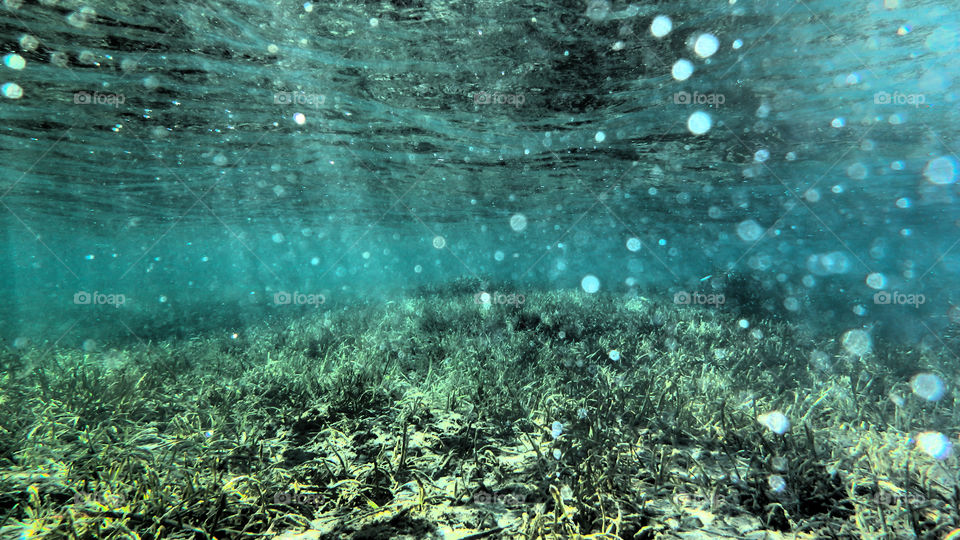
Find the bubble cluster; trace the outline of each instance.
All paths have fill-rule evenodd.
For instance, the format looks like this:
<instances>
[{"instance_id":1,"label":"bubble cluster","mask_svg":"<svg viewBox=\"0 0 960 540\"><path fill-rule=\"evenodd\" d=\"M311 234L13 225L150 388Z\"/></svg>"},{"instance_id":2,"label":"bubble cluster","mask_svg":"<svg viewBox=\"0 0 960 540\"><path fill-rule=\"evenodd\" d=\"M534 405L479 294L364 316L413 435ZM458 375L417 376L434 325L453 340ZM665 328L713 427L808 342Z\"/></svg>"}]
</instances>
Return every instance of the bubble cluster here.
<instances>
[{"instance_id":1,"label":"bubble cluster","mask_svg":"<svg viewBox=\"0 0 960 540\"><path fill-rule=\"evenodd\" d=\"M946 388L942 379L934 373L920 373L911 377L910 384L912 392L917 396L927 401L939 401L945 394Z\"/></svg>"},{"instance_id":2,"label":"bubble cluster","mask_svg":"<svg viewBox=\"0 0 960 540\"><path fill-rule=\"evenodd\" d=\"M611 7L609 0L589 0L587 3L587 7L585 15L594 22L599 22L605 20L610 13Z\"/></svg>"},{"instance_id":3,"label":"bubble cluster","mask_svg":"<svg viewBox=\"0 0 960 540\"><path fill-rule=\"evenodd\" d=\"M777 410L761 414L757 417L758 422L772 432L778 435L781 435L787 432L790 428L790 422L786 415Z\"/></svg>"},{"instance_id":4,"label":"bubble cluster","mask_svg":"<svg viewBox=\"0 0 960 540\"><path fill-rule=\"evenodd\" d=\"M809 357L809 361L812 367L821 371L828 371L831 367L830 357L826 352L815 350L810 352Z\"/></svg>"},{"instance_id":5,"label":"bubble cluster","mask_svg":"<svg viewBox=\"0 0 960 540\"><path fill-rule=\"evenodd\" d=\"M589 274L582 278L581 285L582 289L586 292L592 294L598 291L600 286L600 282L598 278L591 274Z\"/></svg>"},{"instance_id":6,"label":"bubble cluster","mask_svg":"<svg viewBox=\"0 0 960 540\"><path fill-rule=\"evenodd\" d=\"M4 56L4 65L9 68L15 70L22 70L26 67L26 62L24 58L18 54L12 53Z\"/></svg>"},{"instance_id":7,"label":"bubble cluster","mask_svg":"<svg viewBox=\"0 0 960 540\"><path fill-rule=\"evenodd\" d=\"M708 113L701 111L696 111L688 117L687 126L689 131L695 135L701 135L706 133L712 128L712 119Z\"/></svg>"},{"instance_id":8,"label":"bubble cluster","mask_svg":"<svg viewBox=\"0 0 960 540\"><path fill-rule=\"evenodd\" d=\"M511 216L510 221L510 226L512 230L516 232L520 232L526 229L527 225L527 218L522 214L518 213Z\"/></svg>"},{"instance_id":9,"label":"bubble cluster","mask_svg":"<svg viewBox=\"0 0 960 540\"><path fill-rule=\"evenodd\" d=\"M956 180L956 162L950 157L949 156L938 157L928 162L923 171L924 177L932 183L941 185L948 184L953 184Z\"/></svg>"},{"instance_id":10,"label":"bubble cluster","mask_svg":"<svg viewBox=\"0 0 960 540\"><path fill-rule=\"evenodd\" d=\"M695 69L693 63L685 59L679 59L672 65L671 73L673 78L678 81L685 81L692 75Z\"/></svg>"},{"instance_id":11,"label":"bubble cluster","mask_svg":"<svg viewBox=\"0 0 960 540\"><path fill-rule=\"evenodd\" d=\"M85 5L78 10L69 14L66 18L68 24L77 28L84 28L88 25L95 22L97 17L95 9Z\"/></svg>"},{"instance_id":12,"label":"bubble cluster","mask_svg":"<svg viewBox=\"0 0 960 540\"><path fill-rule=\"evenodd\" d=\"M19 43L21 48L25 51L29 52L33 51L37 49L39 45L39 40L34 36L29 34L25 34L20 37Z\"/></svg>"},{"instance_id":13,"label":"bubble cluster","mask_svg":"<svg viewBox=\"0 0 960 540\"><path fill-rule=\"evenodd\" d=\"M669 34L673 27L672 21L668 16L662 15L658 15L653 20L650 27L651 34L656 38L661 38Z\"/></svg>"},{"instance_id":14,"label":"bubble cluster","mask_svg":"<svg viewBox=\"0 0 960 540\"><path fill-rule=\"evenodd\" d=\"M558 421L554 421L551 427L551 434L553 439L557 439L562 435L563 431L563 424Z\"/></svg>"},{"instance_id":15,"label":"bubble cluster","mask_svg":"<svg viewBox=\"0 0 960 540\"><path fill-rule=\"evenodd\" d=\"M807 260L807 269L815 275L825 275L842 274L848 272L851 266L849 258L844 252L837 251L811 255Z\"/></svg>"},{"instance_id":16,"label":"bubble cluster","mask_svg":"<svg viewBox=\"0 0 960 540\"><path fill-rule=\"evenodd\" d=\"M68 56L63 52L59 51L51 52L49 58L52 65L63 68L67 66L69 62Z\"/></svg>"},{"instance_id":17,"label":"bubble cluster","mask_svg":"<svg viewBox=\"0 0 960 540\"><path fill-rule=\"evenodd\" d=\"M777 494L781 493L785 491L787 486L786 481L781 475L770 475L768 478L768 484L772 492Z\"/></svg>"},{"instance_id":18,"label":"bubble cluster","mask_svg":"<svg viewBox=\"0 0 960 540\"><path fill-rule=\"evenodd\" d=\"M848 177L854 180L863 180L867 178L869 173L867 166L860 162L849 165L846 169L846 173Z\"/></svg>"},{"instance_id":19,"label":"bubble cluster","mask_svg":"<svg viewBox=\"0 0 960 540\"><path fill-rule=\"evenodd\" d=\"M13 99L20 99L23 95L23 89L17 83L8 82L0 86L0 90L6 98Z\"/></svg>"},{"instance_id":20,"label":"bubble cluster","mask_svg":"<svg viewBox=\"0 0 960 540\"><path fill-rule=\"evenodd\" d=\"M757 241L763 236L765 229L754 220L750 219L738 224L737 230L737 234L740 239L744 241L751 242Z\"/></svg>"},{"instance_id":21,"label":"bubble cluster","mask_svg":"<svg viewBox=\"0 0 960 540\"><path fill-rule=\"evenodd\" d=\"M844 333L841 340L842 347L850 354L854 356L862 356L868 353L872 350L872 340L870 335L867 331L859 329L852 329Z\"/></svg>"},{"instance_id":22,"label":"bubble cluster","mask_svg":"<svg viewBox=\"0 0 960 540\"><path fill-rule=\"evenodd\" d=\"M694 52L702 58L707 58L716 53L719 47L719 40L713 35L705 32L697 37L694 43Z\"/></svg>"},{"instance_id":23,"label":"bubble cluster","mask_svg":"<svg viewBox=\"0 0 960 540\"><path fill-rule=\"evenodd\" d=\"M887 285L887 280L885 276L881 273L874 272L869 274L866 278L866 283L869 288L876 290L884 289Z\"/></svg>"},{"instance_id":24,"label":"bubble cluster","mask_svg":"<svg viewBox=\"0 0 960 540\"><path fill-rule=\"evenodd\" d=\"M916 448L934 458L940 460L947 458L951 454L952 448L952 444L946 436L938 432L929 431L918 434L916 438Z\"/></svg>"}]
</instances>

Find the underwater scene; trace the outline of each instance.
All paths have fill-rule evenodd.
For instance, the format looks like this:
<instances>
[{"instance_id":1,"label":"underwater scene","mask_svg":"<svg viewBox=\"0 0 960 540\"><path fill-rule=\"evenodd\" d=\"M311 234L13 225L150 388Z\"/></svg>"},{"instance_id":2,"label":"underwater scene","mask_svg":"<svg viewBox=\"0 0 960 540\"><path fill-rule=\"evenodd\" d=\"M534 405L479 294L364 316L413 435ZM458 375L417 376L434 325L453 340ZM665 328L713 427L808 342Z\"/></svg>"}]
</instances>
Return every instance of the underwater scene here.
<instances>
[{"instance_id":1,"label":"underwater scene","mask_svg":"<svg viewBox=\"0 0 960 540\"><path fill-rule=\"evenodd\" d=\"M0 539L931 539L960 539L960 12L953 0L317 0L1 0L0 22Z\"/></svg>"}]
</instances>

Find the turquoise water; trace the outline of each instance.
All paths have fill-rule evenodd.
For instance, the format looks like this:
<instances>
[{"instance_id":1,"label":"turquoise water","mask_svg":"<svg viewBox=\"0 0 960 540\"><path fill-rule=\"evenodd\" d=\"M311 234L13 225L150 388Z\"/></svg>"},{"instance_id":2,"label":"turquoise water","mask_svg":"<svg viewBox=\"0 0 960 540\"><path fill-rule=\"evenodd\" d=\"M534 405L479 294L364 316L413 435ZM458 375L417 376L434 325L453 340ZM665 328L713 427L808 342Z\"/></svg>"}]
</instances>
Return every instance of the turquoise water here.
<instances>
[{"instance_id":1,"label":"turquoise water","mask_svg":"<svg viewBox=\"0 0 960 540\"><path fill-rule=\"evenodd\" d=\"M516 290L579 288L715 305L731 278L762 308L756 315L786 318L837 339L850 328L935 348L957 318L955 282L960 266L957 196L959 17L950 2L678 2L674 3L441 1L124 3L7 0L0 11L4 48L0 178L0 333L6 344L53 343L72 347L236 328L263 318L402 293L465 276L509 284Z\"/></svg>"}]
</instances>

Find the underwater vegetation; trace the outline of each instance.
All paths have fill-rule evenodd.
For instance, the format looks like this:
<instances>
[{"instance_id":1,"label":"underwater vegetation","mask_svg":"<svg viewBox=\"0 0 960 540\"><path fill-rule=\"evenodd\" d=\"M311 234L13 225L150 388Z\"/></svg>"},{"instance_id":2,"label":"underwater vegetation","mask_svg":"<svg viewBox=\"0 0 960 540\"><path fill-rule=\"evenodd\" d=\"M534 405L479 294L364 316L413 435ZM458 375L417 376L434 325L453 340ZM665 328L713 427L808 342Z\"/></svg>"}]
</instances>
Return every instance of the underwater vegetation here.
<instances>
[{"instance_id":1,"label":"underwater vegetation","mask_svg":"<svg viewBox=\"0 0 960 540\"><path fill-rule=\"evenodd\" d=\"M325 306L308 315L185 339L101 347L100 353L41 345L1 351L0 363L0 538L881 538L942 538L960 525L957 462L950 443L960 429L955 403L956 361L947 350L901 349L877 340L865 353L853 355L840 336L809 335L777 317L761 318L743 303L735 310L677 305L666 300L573 291L475 290L476 283L459 282L381 304Z\"/></svg>"}]
</instances>

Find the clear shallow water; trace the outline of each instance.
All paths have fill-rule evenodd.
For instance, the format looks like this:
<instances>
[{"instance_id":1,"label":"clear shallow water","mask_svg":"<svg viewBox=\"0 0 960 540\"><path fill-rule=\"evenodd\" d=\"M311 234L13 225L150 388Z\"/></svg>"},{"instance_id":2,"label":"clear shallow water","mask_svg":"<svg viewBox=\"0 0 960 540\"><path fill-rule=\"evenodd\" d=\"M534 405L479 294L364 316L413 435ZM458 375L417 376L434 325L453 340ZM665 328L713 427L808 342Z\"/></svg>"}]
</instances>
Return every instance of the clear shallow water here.
<instances>
[{"instance_id":1,"label":"clear shallow water","mask_svg":"<svg viewBox=\"0 0 960 540\"><path fill-rule=\"evenodd\" d=\"M600 290L673 299L677 293L716 292L726 272L745 273L773 311L837 339L851 327L936 347L956 315L955 277L960 265L956 219L957 75L960 19L946 2L785 3L765 2L650 4L477 2L467 6L445 2L131 4L8 1L0 14L7 60L2 72L7 96L0 103L0 203L3 338L81 345L87 339L155 338L295 311L274 301L283 292L323 295L326 307L471 275L520 288L579 288L586 276L597 276ZM693 45L703 33L717 36L719 49L704 59ZM695 136L687 122L699 110L711 117L711 130ZM650 30L655 15L670 16L674 28L659 39ZM682 82L670 75L676 60L690 59L695 72Z\"/></svg>"}]
</instances>

